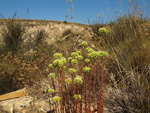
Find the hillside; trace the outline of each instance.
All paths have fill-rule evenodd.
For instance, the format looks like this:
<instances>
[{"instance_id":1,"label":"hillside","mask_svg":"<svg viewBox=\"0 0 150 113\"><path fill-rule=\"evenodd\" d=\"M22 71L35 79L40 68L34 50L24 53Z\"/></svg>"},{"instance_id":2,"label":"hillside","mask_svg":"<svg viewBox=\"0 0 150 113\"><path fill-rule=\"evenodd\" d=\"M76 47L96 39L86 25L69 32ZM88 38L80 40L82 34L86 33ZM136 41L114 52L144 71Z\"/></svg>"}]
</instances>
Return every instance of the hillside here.
<instances>
[{"instance_id":1,"label":"hillside","mask_svg":"<svg viewBox=\"0 0 150 113\"><path fill-rule=\"evenodd\" d=\"M150 88L150 26L149 22L141 19L137 20L130 17L122 17L115 22L105 25L100 24L90 25L86 25L75 23L52 21L39 20L3 19L0 20L0 95L15 91L24 87L29 94L29 97L14 99L0 102L0 107L5 108L4 106L11 103L15 106L14 109L20 110L30 111L35 112L30 109L34 108L36 111L43 109L43 113L50 111L47 99L51 96L42 92L47 88L52 87L54 88L54 83L56 86L56 94L61 96L60 90L62 89L62 94L66 95L66 91L63 90L63 86L58 86L63 84L63 80L71 76L68 70L70 68L76 68L77 72L75 76L80 75L83 79L83 85L81 88L79 93L82 95L86 94L86 84L87 84L88 92L92 86L91 95L88 93L89 98L95 95L95 99L99 98L99 85L104 82L104 113L118 113L134 112L138 113L143 112L148 113L150 110L149 102L150 94L149 96ZM74 65L68 61L64 70L60 68L52 70L50 64L54 64L55 59L53 55L56 53L62 53L63 58L68 59L73 52L77 52L79 50L84 59L89 58L91 63L89 64L81 61ZM89 57L89 53L85 53L88 46L94 52L105 52L102 54L108 54L107 58L101 57L96 57L93 59ZM48 79L48 75L52 72L56 73L55 83ZM86 77L83 68L88 65L91 69L90 74ZM99 28L103 28L104 27L108 30L107 34L99 31ZM83 103L83 107L86 103L85 99L90 103L87 97L85 95ZM87 47L82 47L82 43L86 41L88 45ZM35 99L29 99L32 97L36 99L32 107L30 103ZM91 101L92 105L91 110L93 110L93 101ZM104 81L102 82L102 75L104 75ZM98 108L95 104L95 110L95 112ZM21 108L22 105L27 107ZM64 103L68 101L64 99ZM67 89L72 91L74 89ZM23 105L18 104L17 101ZM77 57L73 58L77 60ZM85 109L84 107L80 109ZM86 82L87 79L88 84ZM89 86L90 82L91 86Z\"/></svg>"}]
</instances>

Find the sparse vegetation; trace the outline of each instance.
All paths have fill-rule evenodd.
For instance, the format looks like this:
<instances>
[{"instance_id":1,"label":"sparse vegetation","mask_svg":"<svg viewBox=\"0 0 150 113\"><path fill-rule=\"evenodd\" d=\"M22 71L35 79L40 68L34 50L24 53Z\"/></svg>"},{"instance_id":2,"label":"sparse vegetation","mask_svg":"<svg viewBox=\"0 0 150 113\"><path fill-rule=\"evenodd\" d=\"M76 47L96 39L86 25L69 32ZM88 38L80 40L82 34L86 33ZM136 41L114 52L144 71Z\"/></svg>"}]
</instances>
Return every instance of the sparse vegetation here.
<instances>
[{"instance_id":1,"label":"sparse vegetation","mask_svg":"<svg viewBox=\"0 0 150 113\"><path fill-rule=\"evenodd\" d=\"M50 105L50 110L56 109L59 112L65 109L66 112L73 111L80 112L84 111L87 113L91 112L92 108L99 113L102 113L104 107L108 108L108 111L115 113L133 113L131 112L140 113L150 113L150 49L150 19L141 15L141 13L133 10L133 12L129 12L129 15L125 15L119 16L116 20L111 22L108 24L98 24L90 25L88 30L89 32L91 27L93 35L92 34L93 39L87 39L77 36L76 34L77 40L74 35L70 35L74 33L68 29L61 36L66 40L61 40L60 44L56 44L47 45L43 43L43 40L46 36L44 30L38 31L35 37L35 45L31 54L19 52L20 46L23 40L22 36L25 30L21 22L23 21L32 22L35 20L7 19L0 24L4 26L0 32L3 39L4 45L0 45L0 94L4 94L21 88L26 87L31 96L41 98L43 95L54 99L49 100ZM85 46L88 44L82 40L85 40L91 44L99 45L94 48ZM103 27L107 28L109 32L108 34L103 33L104 29L98 30ZM43 21L45 25L50 21L44 21L40 20L36 23L40 25ZM111 90L108 97L107 92L103 92L108 88L112 89ZM104 59L102 56L107 56L105 49L110 55ZM77 46L78 40L83 43ZM57 52L63 54L55 54L53 59L53 54ZM63 21L63 23L71 24L71 23ZM65 38L68 34L70 38ZM101 51L93 51L95 50L103 50ZM49 81L45 83L45 79ZM55 22L59 24L62 22ZM24 25L28 27L28 24Z\"/></svg>"},{"instance_id":2,"label":"sparse vegetation","mask_svg":"<svg viewBox=\"0 0 150 113\"><path fill-rule=\"evenodd\" d=\"M120 16L116 19L117 20L105 26L109 29L110 33L107 34L107 38L105 38L105 49L109 51L111 57L107 59L106 60L106 68L105 72L110 79L114 88L114 89L119 90L123 93L118 96L114 94L116 98L117 99L112 101L116 102L116 106L120 106L121 110L117 109L109 108L114 110L112 111L115 112L122 112L124 113L129 112L148 113L150 110L150 104L149 100L150 96L148 93L150 92L149 88L150 82L150 49L150 40L149 36L150 32L147 29L150 24L148 18L144 18L143 15L139 15L142 14L134 9L137 5L133 4L133 12L131 12L127 15ZM98 33L98 29L95 29L97 25L93 26L93 30L96 34L96 38L95 39L100 42L100 45L102 45L101 40L101 33ZM127 97L126 99L124 96L125 94ZM106 79L107 83L108 79ZM110 102L108 99L108 103Z\"/></svg>"}]
</instances>

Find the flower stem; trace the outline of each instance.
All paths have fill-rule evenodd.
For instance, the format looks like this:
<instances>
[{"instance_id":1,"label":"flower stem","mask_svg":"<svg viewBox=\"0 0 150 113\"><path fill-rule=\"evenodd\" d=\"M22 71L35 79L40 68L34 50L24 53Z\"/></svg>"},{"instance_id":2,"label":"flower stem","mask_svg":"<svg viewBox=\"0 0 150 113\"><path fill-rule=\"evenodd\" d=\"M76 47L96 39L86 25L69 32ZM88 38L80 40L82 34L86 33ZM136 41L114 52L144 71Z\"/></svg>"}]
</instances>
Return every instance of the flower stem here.
<instances>
[{"instance_id":1,"label":"flower stem","mask_svg":"<svg viewBox=\"0 0 150 113\"><path fill-rule=\"evenodd\" d=\"M80 108L79 113L82 113L82 93L83 85L81 85L81 90L80 91L81 97L80 104Z\"/></svg>"},{"instance_id":2,"label":"flower stem","mask_svg":"<svg viewBox=\"0 0 150 113\"><path fill-rule=\"evenodd\" d=\"M80 59L78 62L79 72L80 77L81 75L81 70Z\"/></svg>"},{"instance_id":3,"label":"flower stem","mask_svg":"<svg viewBox=\"0 0 150 113\"><path fill-rule=\"evenodd\" d=\"M65 83L65 79L64 68L62 68L61 71L61 77L62 75L61 79L62 77L61 83L62 97L63 97L62 102L62 106L63 104L62 109L64 113L64 106L66 109L65 102L66 99L64 98L67 97L63 94L68 94L66 92Z\"/></svg>"},{"instance_id":4,"label":"flower stem","mask_svg":"<svg viewBox=\"0 0 150 113\"><path fill-rule=\"evenodd\" d=\"M103 84L104 85L103 81L104 73L104 58L102 58L102 62L101 73L101 83L100 96L100 112L98 113L103 113L104 100L103 91L103 86L104 88Z\"/></svg>"},{"instance_id":5,"label":"flower stem","mask_svg":"<svg viewBox=\"0 0 150 113\"><path fill-rule=\"evenodd\" d=\"M55 83L54 85L55 81L53 77L52 80L52 85L54 90L56 90L55 87ZM56 96L56 92L55 91L54 96Z\"/></svg>"},{"instance_id":6,"label":"flower stem","mask_svg":"<svg viewBox=\"0 0 150 113\"><path fill-rule=\"evenodd\" d=\"M59 73L58 74L58 84L59 90L59 94L61 98L60 103L61 101L61 104L60 108L61 106L61 111L63 111L63 109L62 106L63 108L62 102L62 98L63 100L62 95L62 87L60 86L62 86L60 82L61 81L60 78L61 74L61 70L59 69L58 68Z\"/></svg>"},{"instance_id":7,"label":"flower stem","mask_svg":"<svg viewBox=\"0 0 150 113\"><path fill-rule=\"evenodd\" d=\"M91 70L89 73L89 95L88 102L89 104L88 106L90 109L91 105ZM92 67L91 64L92 63L89 64L90 68Z\"/></svg>"},{"instance_id":8,"label":"flower stem","mask_svg":"<svg viewBox=\"0 0 150 113\"><path fill-rule=\"evenodd\" d=\"M101 102L100 97L100 81L99 83L100 79L100 69L101 71L100 66L100 57L98 60L98 67L97 65L98 69L98 99L97 103L98 111L100 110L100 100Z\"/></svg>"},{"instance_id":9,"label":"flower stem","mask_svg":"<svg viewBox=\"0 0 150 113\"><path fill-rule=\"evenodd\" d=\"M57 113L57 104L55 102L55 112Z\"/></svg>"},{"instance_id":10,"label":"flower stem","mask_svg":"<svg viewBox=\"0 0 150 113\"><path fill-rule=\"evenodd\" d=\"M95 90L96 78L96 71L95 60L94 63L94 78L93 91L93 109L95 112Z\"/></svg>"},{"instance_id":11,"label":"flower stem","mask_svg":"<svg viewBox=\"0 0 150 113\"><path fill-rule=\"evenodd\" d=\"M85 113L87 110L87 81L86 77L86 73L85 71L84 77L85 81L84 79L85 83L85 100L84 98L85 104Z\"/></svg>"}]
</instances>

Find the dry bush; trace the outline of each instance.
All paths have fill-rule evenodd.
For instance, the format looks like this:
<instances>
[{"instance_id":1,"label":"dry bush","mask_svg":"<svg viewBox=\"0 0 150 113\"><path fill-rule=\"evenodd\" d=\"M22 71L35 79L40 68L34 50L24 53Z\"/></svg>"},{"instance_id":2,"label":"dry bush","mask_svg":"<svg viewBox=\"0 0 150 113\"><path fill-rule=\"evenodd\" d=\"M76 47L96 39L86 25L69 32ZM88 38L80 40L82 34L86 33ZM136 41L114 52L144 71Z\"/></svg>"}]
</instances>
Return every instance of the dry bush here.
<instances>
[{"instance_id":1,"label":"dry bush","mask_svg":"<svg viewBox=\"0 0 150 113\"><path fill-rule=\"evenodd\" d=\"M38 44L42 44L44 40L47 36L46 32L44 32L46 31L42 29L40 31L39 29L36 33L35 38L36 47Z\"/></svg>"},{"instance_id":2,"label":"dry bush","mask_svg":"<svg viewBox=\"0 0 150 113\"><path fill-rule=\"evenodd\" d=\"M43 89L42 89L41 93L40 91L39 91L41 79L42 79L45 77L47 77L45 70L45 69L49 62L49 59L51 55L51 49L45 46L40 45L36 48L36 52L31 54L32 55L24 56L24 57L18 54L17 56L15 55L13 56L11 52L7 52L9 53L5 55L4 54L0 56L0 94L2 94L17 90L18 89L25 87L27 87L34 96L42 93ZM38 93L37 93L38 91L40 92Z\"/></svg>"},{"instance_id":3,"label":"dry bush","mask_svg":"<svg viewBox=\"0 0 150 113\"><path fill-rule=\"evenodd\" d=\"M24 53L28 52L27 53L31 50L33 50L34 52L35 48L36 47L40 44L43 44L45 39L47 36L47 34L44 29L42 29L36 30L34 29L29 31L23 36L24 42L25 43L22 43L21 47L21 51Z\"/></svg>"},{"instance_id":4,"label":"dry bush","mask_svg":"<svg viewBox=\"0 0 150 113\"><path fill-rule=\"evenodd\" d=\"M144 74L144 73L140 75L140 74L135 72L134 70L129 73L128 74L123 80L116 84L116 89L114 88L107 92L109 96L106 96L105 99L105 105L109 110L111 112L116 113L120 112L118 113L149 113L150 111L150 94L149 96L150 90L150 79L149 75L150 73L150 69L147 69L147 74Z\"/></svg>"},{"instance_id":5,"label":"dry bush","mask_svg":"<svg viewBox=\"0 0 150 113\"><path fill-rule=\"evenodd\" d=\"M24 58L25 62L29 62L28 61L33 63L34 65L35 63L38 68L38 70L35 70L37 75L37 76L34 76L31 78L35 80L35 81L33 85L31 86L28 85L27 87L28 87L27 89L30 95L34 97L41 98L43 98L43 87L45 87L45 82L44 85L42 80L46 80L44 79L47 78L47 72L45 71L47 67L47 66L50 62L52 60L50 60L52 56L53 52L54 49L52 47L45 44L37 44L39 45L35 48L34 53L32 53L23 57L23 60ZM37 78L35 79L34 77L35 77Z\"/></svg>"},{"instance_id":6,"label":"dry bush","mask_svg":"<svg viewBox=\"0 0 150 113\"><path fill-rule=\"evenodd\" d=\"M1 55L0 60L0 87L1 89L0 94L8 93L8 92L17 90L18 89L25 87L26 85L31 86L33 85L35 80L36 80L36 76L39 76L36 74L41 73L39 72L37 73L38 67L37 68L36 64L28 62L22 61L18 58L16 57L18 56L12 56L12 53L10 52L5 56L6 55Z\"/></svg>"},{"instance_id":7,"label":"dry bush","mask_svg":"<svg viewBox=\"0 0 150 113\"><path fill-rule=\"evenodd\" d=\"M4 23L4 27L2 28L0 33L1 33L3 39L4 45L5 45L3 49L5 48L4 52L9 51L16 52L18 51L23 40L22 41L22 36L25 31L25 30L22 24L17 21L17 20L13 18L11 19L5 19Z\"/></svg>"}]
</instances>

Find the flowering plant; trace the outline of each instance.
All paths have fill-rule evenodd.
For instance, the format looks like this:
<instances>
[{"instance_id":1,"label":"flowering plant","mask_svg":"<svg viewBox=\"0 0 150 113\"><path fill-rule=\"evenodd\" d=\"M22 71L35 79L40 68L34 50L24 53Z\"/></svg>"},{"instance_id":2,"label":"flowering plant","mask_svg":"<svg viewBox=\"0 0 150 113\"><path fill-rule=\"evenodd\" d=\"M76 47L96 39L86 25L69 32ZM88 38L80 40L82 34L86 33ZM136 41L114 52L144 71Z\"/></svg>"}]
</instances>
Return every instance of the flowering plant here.
<instances>
[{"instance_id":1,"label":"flowering plant","mask_svg":"<svg viewBox=\"0 0 150 113\"><path fill-rule=\"evenodd\" d=\"M76 71L76 69L70 68L69 71L71 73L75 73Z\"/></svg>"},{"instance_id":2,"label":"flowering plant","mask_svg":"<svg viewBox=\"0 0 150 113\"><path fill-rule=\"evenodd\" d=\"M89 59L90 58L97 58L99 54L95 51L94 51L88 54Z\"/></svg>"},{"instance_id":3,"label":"flowering plant","mask_svg":"<svg viewBox=\"0 0 150 113\"><path fill-rule=\"evenodd\" d=\"M57 59L62 57L62 54L60 53L55 53L54 55L55 59L56 57Z\"/></svg>"},{"instance_id":4,"label":"flowering plant","mask_svg":"<svg viewBox=\"0 0 150 113\"><path fill-rule=\"evenodd\" d=\"M55 77L55 73L51 73L47 76L49 76L49 78L54 78Z\"/></svg>"},{"instance_id":5,"label":"flowering plant","mask_svg":"<svg viewBox=\"0 0 150 113\"><path fill-rule=\"evenodd\" d=\"M52 70L55 66L53 64L49 64L49 66Z\"/></svg>"},{"instance_id":6,"label":"flowering plant","mask_svg":"<svg viewBox=\"0 0 150 113\"><path fill-rule=\"evenodd\" d=\"M100 57L107 57L108 55L108 53L103 51L99 51L97 52Z\"/></svg>"},{"instance_id":7,"label":"flowering plant","mask_svg":"<svg viewBox=\"0 0 150 113\"><path fill-rule=\"evenodd\" d=\"M80 44L83 46L87 46L89 44L85 41L84 41Z\"/></svg>"},{"instance_id":8,"label":"flowering plant","mask_svg":"<svg viewBox=\"0 0 150 113\"><path fill-rule=\"evenodd\" d=\"M109 31L105 28L100 28L99 31L101 33L108 33Z\"/></svg>"},{"instance_id":9,"label":"flowering plant","mask_svg":"<svg viewBox=\"0 0 150 113\"><path fill-rule=\"evenodd\" d=\"M92 53L94 50L92 48L88 47L85 49L88 53Z\"/></svg>"},{"instance_id":10,"label":"flowering plant","mask_svg":"<svg viewBox=\"0 0 150 113\"><path fill-rule=\"evenodd\" d=\"M58 102L62 99L58 96L54 96L56 97L53 97L53 101L56 102Z\"/></svg>"},{"instance_id":11,"label":"flowering plant","mask_svg":"<svg viewBox=\"0 0 150 113\"><path fill-rule=\"evenodd\" d=\"M85 66L84 69L83 67L84 72L89 72L90 71L90 67Z\"/></svg>"},{"instance_id":12,"label":"flowering plant","mask_svg":"<svg viewBox=\"0 0 150 113\"><path fill-rule=\"evenodd\" d=\"M71 80L73 79L69 78L64 81L68 84L69 84L73 81Z\"/></svg>"},{"instance_id":13,"label":"flowering plant","mask_svg":"<svg viewBox=\"0 0 150 113\"><path fill-rule=\"evenodd\" d=\"M45 93L52 93L50 94L55 93L55 90L53 89L49 89L49 88L45 90Z\"/></svg>"},{"instance_id":14,"label":"flowering plant","mask_svg":"<svg viewBox=\"0 0 150 113\"><path fill-rule=\"evenodd\" d=\"M83 60L83 56L79 55L77 57L78 60Z\"/></svg>"},{"instance_id":15,"label":"flowering plant","mask_svg":"<svg viewBox=\"0 0 150 113\"><path fill-rule=\"evenodd\" d=\"M78 84L82 84L82 77L80 76L76 76L76 79L75 77L74 82Z\"/></svg>"},{"instance_id":16,"label":"flowering plant","mask_svg":"<svg viewBox=\"0 0 150 113\"><path fill-rule=\"evenodd\" d=\"M77 64L77 60L73 59L71 61L72 64Z\"/></svg>"},{"instance_id":17,"label":"flowering plant","mask_svg":"<svg viewBox=\"0 0 150 113\"><path fill-rule=\"evenodd\" d=\"M90 59L85 59L85 61L84 59L85 63L89 63L90 61Z\"/></svg>"},{"instance_id":18,"label":"flowering plant","mask_svg":"<svg viewBox=\"0 0 150 113\"><path fill-rule=\"evenodd\" d=\"M73 58L72 57L68 57L67 61L68 60L70 63Z\"/></svg>"},{"instance_id":19,"label":"flowering plant","mask_svg":"<svg viewBox=\"0 0 150 113\"><path fill-rule=\"evenodd\" d=\"M72 52L71 55L73 57L75 57L79 55L77 52Z\"/></svg>"},{"instance_id":20,"label":"flowering plant","mask_svg":"<svg viewBox=\"0 0 150 113\"><path fill-rule=\"evenodd\" d=\"M77 94L76 93L73 97L77 100L80 100L81 99L81 95Z\"/></svg>"}]
</instances>

